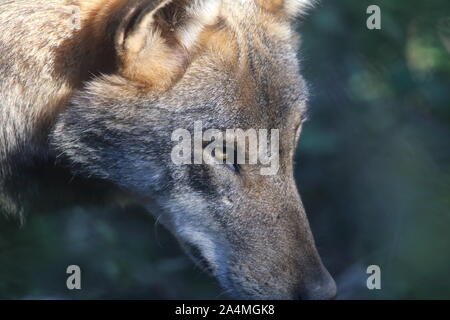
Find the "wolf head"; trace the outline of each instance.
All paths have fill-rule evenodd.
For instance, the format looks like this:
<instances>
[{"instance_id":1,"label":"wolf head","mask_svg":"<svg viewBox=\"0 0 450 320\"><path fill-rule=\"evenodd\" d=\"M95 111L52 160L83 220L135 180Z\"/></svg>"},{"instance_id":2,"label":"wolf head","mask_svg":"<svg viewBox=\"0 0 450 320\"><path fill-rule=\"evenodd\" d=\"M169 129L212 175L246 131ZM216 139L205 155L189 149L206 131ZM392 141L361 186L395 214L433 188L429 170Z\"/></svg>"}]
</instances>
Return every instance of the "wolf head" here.
<instances>
[{"instance_id":1,"label":"wolf head","mask_svg":"<svg viewBox=\"0 0 450 320\"><path fill-rule=\"evenodd\" d=\"M52 135L52 144L69 162L74 171L112 181L130 192L145 205L156 203L161 207L160 220L178 239L189 255L202 267L216 277L221 285L237 298L278 299L324 299L333 297L336 292L335 284L318 255L293 176L293 155L301 130L307 98L307 88L301 76L297 59L298 42L292 20L310 3L300 0L220 0L170 1L145 2L129 9L114 34L118 71L92 80L73 97L70 107L59 118ZM194 135L194 126L199 120L206 129L276 129L279 133L278 153L280 161L275 175L261 175L262 164L175 164L171 156L174 148L173 132L181 128ZM224 158L219 152L212 157Z\"/></svg>"}]
</instances>

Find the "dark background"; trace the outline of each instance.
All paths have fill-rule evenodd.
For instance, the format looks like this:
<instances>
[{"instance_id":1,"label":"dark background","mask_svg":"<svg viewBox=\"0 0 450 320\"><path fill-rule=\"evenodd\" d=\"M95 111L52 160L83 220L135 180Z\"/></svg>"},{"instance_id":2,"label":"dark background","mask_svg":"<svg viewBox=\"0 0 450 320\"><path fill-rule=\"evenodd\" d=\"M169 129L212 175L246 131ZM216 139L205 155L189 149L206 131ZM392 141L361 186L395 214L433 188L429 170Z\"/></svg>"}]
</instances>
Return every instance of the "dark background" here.
<instances>
[{"instance_id":1,"label":"dark background","mask_svg":"<svg viewBox=\"0 0 450 320\"><path fill-rule=\"evenodd\" d=\"M326 265L337 281L340 299L393 299L450 298L450 1L392 0L376 1L348 0L324 0L304 18L299 28L303 39L300 54L304 75L310 84L313 95L310 104L309 121L305 124L296 157L296 177L320 252ZM114 190L98 182L88 185L74 177L68 190L55 186L51 180L36 194L43 194L21 228L15 220L0 219L0 298L227 298L213 281L197 269L180 250L176 241L139 206L125 202L118 206L113 204ZM67 291L65 268L70 264L80 265L83 279L81 291ZM382 14L382 30L366 29L366 8L371 4L380 5ZM382 289L370 291L366 287L366 267L373 264L381 266Z\"/></svg>"}]
</instances>

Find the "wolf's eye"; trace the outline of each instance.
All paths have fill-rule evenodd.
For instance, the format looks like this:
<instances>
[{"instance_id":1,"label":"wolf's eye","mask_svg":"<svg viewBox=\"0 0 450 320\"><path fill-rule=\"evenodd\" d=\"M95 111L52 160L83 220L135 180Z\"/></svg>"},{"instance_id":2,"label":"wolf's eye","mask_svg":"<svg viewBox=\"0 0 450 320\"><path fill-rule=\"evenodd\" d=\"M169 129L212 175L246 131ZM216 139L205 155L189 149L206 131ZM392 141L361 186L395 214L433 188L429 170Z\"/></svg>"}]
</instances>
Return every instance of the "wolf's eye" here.
<instances>
[{"instance_id":1,"label":"wolf's eye","mask_svg":"<svg viewBox=\"0 0 450 320\"><path fill-rule=\"evenodd\" d=\"M225 148L223 151L225 152L220 151L222 150L216 149L213 152L213 156L218 160L222 162L225 162L227 158L227 154Z\"/></svg>"},{"instance_id":2,"label":"wolf's eye","mask_svg":"<svg viewBox=\"0 0 450 320\"><path fill-rule=\"evenodd\" d=\"M233 147L228 146L225 144L223 151L219 149L214 149L212 154L218 161L234 171L238 173L239 173L240 167L237 160L237 149L235 146Z\"/></svg>"}]
</instances>

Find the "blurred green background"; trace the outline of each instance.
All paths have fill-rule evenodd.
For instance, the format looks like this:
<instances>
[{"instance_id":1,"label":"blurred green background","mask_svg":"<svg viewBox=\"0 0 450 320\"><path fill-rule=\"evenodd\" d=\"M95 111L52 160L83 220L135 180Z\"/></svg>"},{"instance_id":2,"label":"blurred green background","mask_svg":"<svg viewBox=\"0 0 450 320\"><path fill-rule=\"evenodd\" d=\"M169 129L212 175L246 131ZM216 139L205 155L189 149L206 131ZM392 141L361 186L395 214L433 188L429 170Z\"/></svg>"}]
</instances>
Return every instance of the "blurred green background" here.
<instances>
[{"instance_id":1,"label":"blurred green background","mask_svg":"<svg viewBox=\"0 0 450 320\"><path fill-rule=\"evenodd\" d=\"M311 224L318 248L326 265L337 281L340 299L450 299L450 1L394 0L387 1L339 0L323 0L301 22L302 46L299 55L302 62L303 73L312 88L309 121L305 124L296 157L296 178ZM214 281L195 267L181 251L176 242L145 210L134 204L113 205L111 200L116 194L113 188L100 182L90 183L74 178L67 190L48 181L24 224L20 229L17 222L0 218L0 298L129 298L172 299L227 298ZM83 279L81 291L67 291L65 269L70 263L81 266ZM367 290L366 285L366 267L373 264L381 266L382 290ZM373 3L381 7L382 30L366 29L366 8Z\"/></svg>"}]
</instances>

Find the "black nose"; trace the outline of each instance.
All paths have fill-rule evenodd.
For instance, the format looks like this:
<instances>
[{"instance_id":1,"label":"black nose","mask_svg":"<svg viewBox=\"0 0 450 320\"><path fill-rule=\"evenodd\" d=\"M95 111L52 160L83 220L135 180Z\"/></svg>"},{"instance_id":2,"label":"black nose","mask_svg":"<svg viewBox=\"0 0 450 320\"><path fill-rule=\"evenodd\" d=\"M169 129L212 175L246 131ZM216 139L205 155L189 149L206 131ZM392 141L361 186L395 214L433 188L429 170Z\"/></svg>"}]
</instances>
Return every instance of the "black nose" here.
<instances>
[{"instance_id":1,"label":"black nose","mask_svg":"<svg viewBox=\"0 0 450 320\"><path fill-rule=\"evenodd\" d=\"M297 293L297 299L304 300L328 300L336 298L337 290L336 284L335 282L328 272L329 271L323 270L319 276L315 276L313 280L304 280L303 284Z\"/></svg>"}]
</instances>

